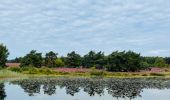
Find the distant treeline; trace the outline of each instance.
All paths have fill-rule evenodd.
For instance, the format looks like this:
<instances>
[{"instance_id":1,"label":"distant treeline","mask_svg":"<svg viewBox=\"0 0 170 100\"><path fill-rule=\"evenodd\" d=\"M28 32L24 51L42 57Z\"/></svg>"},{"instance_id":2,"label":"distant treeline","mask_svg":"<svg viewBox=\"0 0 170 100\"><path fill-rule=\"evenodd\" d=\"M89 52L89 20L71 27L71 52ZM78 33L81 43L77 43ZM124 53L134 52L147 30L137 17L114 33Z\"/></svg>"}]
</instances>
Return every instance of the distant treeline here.
<instances>
[{"instance_id":1,"label":"distant treeline","mask_svg":"<svg viewBox=\"0 0 170 100\"><path fill-rule=\"evenodd\" d=\"M150 67L168 67L170 63L170 57L162 58L164 57L143 57L138 53L136 53L132 51L115 51L108 55L105 55L104 52L99 52L91 51L85 55L83 56L82 56L74 51L71 52L67 54L68 55L64 57L60 57L57 55L59 54L52 51L49 52L45 54L45 57L42 56L42 53L37 52L36 50L33 50L31 51L23 57L16 58L12 60L10 60L7 62L15 63L21 63L20 67L38 67L36 68L44 67L55 68L59 67L76 68L92 68L101 69L109 71L122 72L133 71L137 71L149 68ZM7 49L4 45L1 44L0 47L0 66L5 66L5 64L7 61L7 56L8 58L9 53Z\"/></svg>"}]
</instances>

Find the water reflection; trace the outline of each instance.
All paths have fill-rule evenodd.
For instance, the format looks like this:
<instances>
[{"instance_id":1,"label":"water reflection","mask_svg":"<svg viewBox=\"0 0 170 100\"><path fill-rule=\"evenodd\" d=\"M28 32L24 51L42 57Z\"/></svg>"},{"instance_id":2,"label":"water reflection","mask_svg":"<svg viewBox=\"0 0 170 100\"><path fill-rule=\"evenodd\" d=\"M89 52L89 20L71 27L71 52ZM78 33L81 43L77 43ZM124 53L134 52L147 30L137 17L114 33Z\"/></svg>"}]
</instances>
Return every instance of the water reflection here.
<instances>
[{"instance_id":1,"label":"water reflection","mask_svg":"<svg viewBox=\"0 0 170 100\"><path fill-rule=\"evenodd\" d=\"M2 83L0 83L0 100L4 100L6 96L4 84Z\"/></svg>"},{"instance_id":2,"label":"water reflection","mask_svg":"<svg viewBox=\"0 0 170 100\"><path fill-rule=\"evenodd\" d=\"M51 83L45 82L43 85L44 94L52 95L56 93L56 88L55 83Z\"/></svg>"},{"instance_id":3,"label":"water reflection","mask_svg":"<svg viewBox=\"0 0 170 100\"><path fill-rule=\"evenodd\" d=\"M41 92L41 86L44 93L44 94L53 95L56 93L56 87L63 88L66 90L66 93L72 96L76 95L75 94L75 93L79 93L81 89L90 96L94 96L97 95L101 96L104 95L104 90L107 90L107 93L114 97L119 98L126 98L133 99L137 97L141 97L141 92L142 94L143 89L169 89L170 87L170 80L158 79L83 79L85 78L66 79L62 78L64 79L28 79L10 82L13 84L18 85L23 89L24 89L24 92L28 93L29 96L35 96L33 95ZM2 83L0 87L1 89L1 100L6 97L4 90L4 86Z\"/></svg>"}]
</instances>

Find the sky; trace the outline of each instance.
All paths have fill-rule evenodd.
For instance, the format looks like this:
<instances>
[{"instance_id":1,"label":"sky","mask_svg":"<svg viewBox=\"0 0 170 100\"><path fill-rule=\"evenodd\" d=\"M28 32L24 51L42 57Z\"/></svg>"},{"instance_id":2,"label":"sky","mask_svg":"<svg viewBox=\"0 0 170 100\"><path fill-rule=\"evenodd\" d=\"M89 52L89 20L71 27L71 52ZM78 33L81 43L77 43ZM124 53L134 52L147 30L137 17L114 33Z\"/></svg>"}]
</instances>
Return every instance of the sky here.
<instances>
[{"instance_id":1,"label":"sky","mask_svg":"<svg viewBox=\"0 0 170 100\"><path fill-rule=\"evenodd\" d=\"M132 50L139 53L144 56L170 56L170 0L0 0L0 43L2 43L8 47L10 54L9 58L13 58L23 56L28 53L32 50L36 50L39 52L45 53L49 51L54 51L59 53L59 55L65 55L71 51L75 51L80 54L83 55L87 53L91 50L98 51L103 51L108 54L116 50Z\"/></svg>"}]
</instances>

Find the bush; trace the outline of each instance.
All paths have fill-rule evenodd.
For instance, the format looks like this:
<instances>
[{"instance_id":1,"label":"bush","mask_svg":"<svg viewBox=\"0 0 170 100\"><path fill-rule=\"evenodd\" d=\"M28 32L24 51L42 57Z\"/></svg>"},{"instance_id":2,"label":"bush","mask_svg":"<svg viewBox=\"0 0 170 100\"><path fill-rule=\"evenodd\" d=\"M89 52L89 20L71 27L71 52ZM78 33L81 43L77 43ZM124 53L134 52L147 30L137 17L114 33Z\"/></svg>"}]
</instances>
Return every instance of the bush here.
<instances>
[{"instance_id":1,"label":"bush","mask_svg":"<svg viewBox=\"0 0 170 100\"><path fill-rule=\"evenodd\" d=\"M56 67L63 67L64 65L64 61L63 63L62 59L58 58L55 60Z\"/></svg>"},{"instance_id":2,"label":"bush","mask_svg":"<svg viewBox=\"0 0 170 100\"><path fill-rule=\"evenodd\" d=\"M39 73L42 74L46 74L47 75L52 74L56 74L56 72L51 70L47 68L41 68L40 70L39 68Z\"/></svg>"},{"instance_id":3,"label":"bush","mask_svg":"<svg viewBox=\"0 0 170 100\"><path fill-rule=\"evenodd\" d=\"M142 74L142 76L149 76L146 74Z\"/></svg>"},{"instance_id":4,"label":"bush","mask_svg":"<svg viewBox=\"0 0 170 100\"><path fill-rule=\"evenodd\" d=\"M23 72L24 71L29 71L30 68L34 68L32 67L30 67L26 66L28 67L23 67L21 68Z\"/></svg>"},{"instance_id":5,"label":"bush","mask_svg":"<svg viewBox=\"0 0 170 100\"><path fill-rule=\"evenodd\" d=\"M39 73L38 69L34 68L29 68L28 73L31 74L38 74Z\"/></svg>"},{"instance_id":6,"label":"bush","mask_svg":"<svg viewBox=\"0 0 170 100\"><path fill-rule=\"evenodd\" d=\"M164 74L158 73L150 73L151 76L166 76Z\"/></svg>"},{"instance_id":7,"label":"bush","mask_svg":"<svg viewBox=\"0 0 170 100\"><path fill-rule=\"evenodd\" d=\"M90 73L90 75L95 76L104 76L105 74L105 72L103 71L96 70L92 70Z\"/></svg>"},{"instance_id":8,"label":"bush","mask_svg":"<svg viewBox=\"0 0 170 100\"><path fill-rule=\"evenodd\" d=\"M22 72L22 69L18 67L12 67L8 69L15 72Z\"/></svg>"}]
</instances>

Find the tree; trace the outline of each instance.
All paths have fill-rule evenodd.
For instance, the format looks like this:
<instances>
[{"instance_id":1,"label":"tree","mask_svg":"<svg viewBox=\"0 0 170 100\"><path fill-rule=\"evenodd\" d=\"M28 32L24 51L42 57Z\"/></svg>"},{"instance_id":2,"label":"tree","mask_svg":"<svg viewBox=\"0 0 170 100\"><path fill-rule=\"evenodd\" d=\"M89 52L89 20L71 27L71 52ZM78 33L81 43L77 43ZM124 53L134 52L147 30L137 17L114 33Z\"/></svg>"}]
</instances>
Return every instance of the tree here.
<instances>
[{"instance_id":1,"label":"tree","mask_svg":"<svg viewBox=\"0 0 170 100\"><path fill-rule=\"evenodd\" d=\"M107 61L105 60L107 60L104 54L104 52L100 52L102 51L98 52L95 56L95 67L98 69L104 69L104 65L105 66Z\"/></svg>"},{"instance_id":2,"label":"tree","mask_svg":"<svg viewBox=\"0 0 170 100\"><path fill-rule=\"evenodd\" d=\"M56 67L63 67L65 65L63 61L61 60L63 59L57 58L55 61Z\"/></svg>"},{"instance_id":3,"label":"tree","mask_svg":"<svg viewBox=\"0 0 170 100\"><path fill-rule=\"evenodd\" d=\"M57 55L59 54L53 52L53 51L48 52L50 53L46 53L45 58L45 66L50 67L55 67L56 65L55 60L57 59Z\"/></svg>"},{"instance_id":4,"label":"tree","mask_svg":"<svg viewBox=\"0 0 170 100\"><path fill-rule=\"evenodd\" d=\"M81 57L78 53L77 55L75 51L71 51L73 52L67 54L66 63L67 67L75 67L73 68L78 67L81 65Z\"/></svg>"},{"instance_id":5,"label":"tree","mask_svg":"<svg viewBox=\"0 0 170 100\"><path fill-rule=\"evenodd\" d=\"M134 71L132 72L137 71L138 71L142 68L141 65L141 61L140 54L138 54L132 51L128 51L128 53L127 51L125 55L126 61L126 65L125 63L126 67L126 70L124 71Z\"/></svg>"},{"instance_id":6,"label":"tree","mask_svg":"<svg viewBox=\"0 0 170 100\"><path fill-rule=\"evenodd\" d=\"M125 51L121 52L116 51L116 52L111 53L108 57L108 61L106 62L108 62L107 69L109 71L124 71L126 67L125 63L126 65Z\"/></svg>"},{"instance_id":7,"label":"tree","mask_svg":"<svg viewBox=\"0 0 170 100\"><path fill-rule=\"evenodd\" d=\"M148 62L141 61L141 64L140 62L142 69L146 69L150 67L150 64L146 63Z\"/></svg>"},{"instance_id":8,"label":"tree","mask_svg":"<svg viewBox=\"0 0 170 100\"><path fill-rule=\"evenodd\" d=\"M157 67L165 67L166 65L166 63L164 59L160 57L157 57L157 58L154 64L156 68Z\"/></svg>"},{"instance_id":9,"label":"tree","mask_svg":"<svg viewBox=\"0 0 170 100\"><path fill-rule=\"evenodd\" d=\"M170 64L170 57L165 57L167 58L164 58L166 62L166 64Z\"/></svg>"},{"instance_id":10,"label":"tree","mask_svg":"<svg viewBox=\"0 0 170 100\"><path fill-rule=\"evenodd\" d=\"M15 59L8 60L9 63L20 63L22 59L22 57L18 57L20 58L16 57Z\"/></svg>"},{"instance_id":11,"label":"tree","mask_svg":"<svg viewBox=\"0 0 170 100\"><path fill-rule=\"evenodd\" d=\"M156 65L154 65L157 58L158 57L141 57L141 60L144 64L145 62L145 66L147 64L148 67L154 67Z\"/></svg>"},{"instance_id":12,"label":"tree","mask_svg":"<svg viewBox=\"0 0 170 100\"><path fill-rule=\"evenodd\" d=\"M0 65L1 67L5 67L5 63L6 64L9 53L7 47L2 44L0 44Z\"/></svg>"},{"instance_id":13,"label":"tree","mask_svg":"<svg viewBox=\"0 0 170 100\"><path fill-rule=\"evenodd\" d=\"M138 54L134 52L130 51L126 52L125 51L121 52L115 51L117 52L114 52L108 56L108 61L107 70L110 71L120 71L118 72L127 71L137 71L141 69L141 63L140 54Z\"/></svg>"},{"instance_id":14,"label":"tree","mask_svg":"<svg viewBox=\"0 0 170 100\"><path fill-rule=\"evenodd\" d=\"M103 69L103 67L106 63L105 57L103 52L99 51L101 52L95 53L94 51L90 51L88 54L84 55L83 62L82 60L83 67L88 68L92 67L96 67L98 69Z\"/></svg>"},{"instance_id":15,"label":"tree","mask_svg":"<svg viewBox=\"0 0 170 100\"><path fill-rule=\"evenodd\" d=\"M82 63L83 67L87 68L94 67L95 63L95 54L97 54L93 51L90 51L88 54L84 55Z\"/></svg>"},{"instance_id":16,"label":"tree","mask_svg":"<svg viewBox=\"0 0 170 100\"><path fill-rule=\"evenodd\" d=\"M41 67L42 65L42 53L37 53L36 50L32 50L30 53L23 57L22 61L21 62L21 67L29 66L36 67Z\"/></svg>"},{"instance_id":17,"label":"tree","mask_svg":"<svg viewBox=\"0 0 170 100\"><path fill-rule=\"evenodd\" d=\"M103 52L100 52L102 51L95 53L97 52L92 51L91 50L88 54L84 55L82 63L83 67L88 68L92 67L96 67L98 69L103 69L103 67L106 63L106 60Z\"/></svg>"}]
</instances>

